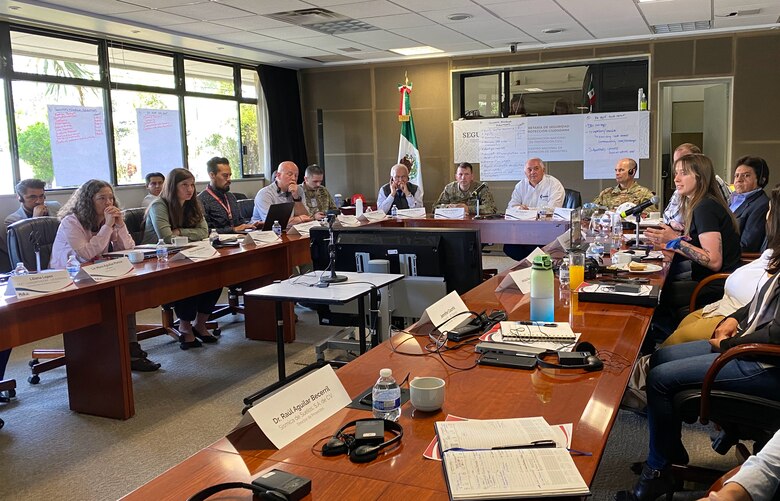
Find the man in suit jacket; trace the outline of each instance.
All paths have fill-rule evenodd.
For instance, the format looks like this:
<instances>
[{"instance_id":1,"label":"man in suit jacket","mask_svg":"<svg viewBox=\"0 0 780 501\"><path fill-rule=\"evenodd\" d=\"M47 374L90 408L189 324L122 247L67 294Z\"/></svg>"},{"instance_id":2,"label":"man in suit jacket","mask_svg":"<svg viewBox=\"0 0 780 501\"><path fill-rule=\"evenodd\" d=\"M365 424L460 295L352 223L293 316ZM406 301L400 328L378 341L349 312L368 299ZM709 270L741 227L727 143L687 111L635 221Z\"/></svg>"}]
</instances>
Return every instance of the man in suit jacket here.
<instances>
[{"instance_id":1,"label":"man in suit jacket","mask_svg":"<svg viewBox=\"0 0 780 501\"><path fill-rule=\"evenodd\" d=\"M769 199L763 189L767 184L769 172L766 162L760 157L745 156L737 160L734 176L734 192L731 196L730 207L740 226L742 252L761 252L766 234L766 215L768 211Z\"/></svg>"}]
</instances>

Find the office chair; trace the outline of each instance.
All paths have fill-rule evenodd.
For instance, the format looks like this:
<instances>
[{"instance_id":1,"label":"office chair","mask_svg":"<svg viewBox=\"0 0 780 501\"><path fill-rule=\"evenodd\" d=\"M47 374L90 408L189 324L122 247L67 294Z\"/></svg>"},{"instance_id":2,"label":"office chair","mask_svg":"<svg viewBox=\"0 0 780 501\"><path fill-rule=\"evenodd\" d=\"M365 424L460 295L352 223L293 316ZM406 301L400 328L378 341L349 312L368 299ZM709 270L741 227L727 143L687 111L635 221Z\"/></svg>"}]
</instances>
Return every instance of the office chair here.
<instances>
[{"instance_id":1,"label":"office chair","mask_svg":"<svg viewBox=\"0 0 780 501\"><path fill-rule=\"evenodd\" d=\"M581 196L580 192L572 189L565 188L565 196L563 204L564 208L574 209L582 206Z\"/></svg>"},{"instance_id":2,"label":"office chair","mask_svg":"<svg viewBox=\"0 0 780 501\"><path fill-rule=\"evenodd\" d=\"M673 402L675 410L686 423L693 423L698 419L703 425L712 421L721 427L722 433L713 446L717 453L724 455L734 446L738 446L738 453L744 456L749 455L745 446L739 442L743 440L754 440L753 453L758 452L780 427L780 401L729 391L713 389L714 380L720 370L731 360L742 358L757 358L771 362L780 363L780 345L752 343L736 346L724 352L714 360L705 377L701 388L681 391L674 396ZM714 476L723 473L695 467L684 467L676 466L674 473L677 477L698 481L711 482Z\"/></svg>"},{"instance_id":3,"label":"office chair","mask_svg":"<svg viewBox=\"0 0 780 501\"><path fill-rule=\"evenodd\" d=\"M0 402L7 402L16 396L16 381L12 379L3 380L5 369L11 350L7 348L7 350L0 351ZM4 421L0 418L0 430L4 425Z\"/></svg>"},{"instance_id":4,"label":"office chair","mask_svg":"<svg viewBox=\"0 0 780 501\"><path fill-rule=\"evenodd\" d=\"M243 200L248 198L246 194L239 192L231 192L235 197L237 201Z\"/></svg>"},{"instance_id":5,"label":"office chair","mask_svg":"<svg viewBox=\"0 0 780 501\"><path fill-rule=\"evenodd\" d=\"M40 261L42 270L48 268L53 244L60 223L58 218L48 216L25 219L18 221L8 226L7 231L9 257L13 263L23 262L29 270L35 270L37 266L33 240L36 240L40 248ZM31 384L37 384L40 380L38 374L65 365L64 351L60 349L34 349L32 353L32 359L29 363L32 373L28 380ZM46 362L40 362L40 359L46 359Z\"/></svg>"},{"instance_id":6,"label":"office chair","mask_svg":"<svg viewBox=\"0 0 780 501\"><path fill-rule=\"evenodd\" d=\"M240 218L243 222L247 222L251 220L253 214L254 206L254 199L238 199L237 202L239 209Z\"/></svg>"}]
</instances>

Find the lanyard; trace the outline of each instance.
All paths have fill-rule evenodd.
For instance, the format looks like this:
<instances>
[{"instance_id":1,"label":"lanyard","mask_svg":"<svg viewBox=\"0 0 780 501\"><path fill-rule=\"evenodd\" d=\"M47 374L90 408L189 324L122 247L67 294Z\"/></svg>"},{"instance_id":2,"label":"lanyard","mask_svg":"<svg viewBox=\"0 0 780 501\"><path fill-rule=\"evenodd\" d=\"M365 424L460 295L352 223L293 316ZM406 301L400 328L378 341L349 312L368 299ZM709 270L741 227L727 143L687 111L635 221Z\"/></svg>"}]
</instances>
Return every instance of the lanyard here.
<instances>
[{"instance_id":1,"label":"lanyard","mask_svg":"<svg viewBox=\"0 0 780 501\"><path fill-rule=\"evenodd\" d=\"M232 212L230 208L229 199L228 201L226 196L227 205L226 206L215 193L211 190L210 186L209 185L206 189L206 191L224 208L227 213L229 219L232 223Z\"/></svg>"}]
</instances>

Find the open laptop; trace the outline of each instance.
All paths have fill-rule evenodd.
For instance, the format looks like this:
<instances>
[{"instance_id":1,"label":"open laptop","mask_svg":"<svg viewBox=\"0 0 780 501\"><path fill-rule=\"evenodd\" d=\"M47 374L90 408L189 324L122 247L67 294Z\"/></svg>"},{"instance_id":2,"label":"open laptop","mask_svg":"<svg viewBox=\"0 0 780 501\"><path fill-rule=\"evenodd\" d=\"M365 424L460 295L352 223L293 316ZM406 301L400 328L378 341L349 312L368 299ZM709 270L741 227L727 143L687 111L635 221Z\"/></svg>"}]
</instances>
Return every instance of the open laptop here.
<instances>
[{"instance_id":1,"label":"open laptop","mask_svg":"<svg viewBox=\"0 0 780 501\"><path fill-rule=\"evenodd\" d=\"M268 231L272 229L274 221L278 221L283 230L286 229L294 210L295 202L274 204L270 206L267 216L264 221L262 231Z\"/></svg>"}]
</instances>

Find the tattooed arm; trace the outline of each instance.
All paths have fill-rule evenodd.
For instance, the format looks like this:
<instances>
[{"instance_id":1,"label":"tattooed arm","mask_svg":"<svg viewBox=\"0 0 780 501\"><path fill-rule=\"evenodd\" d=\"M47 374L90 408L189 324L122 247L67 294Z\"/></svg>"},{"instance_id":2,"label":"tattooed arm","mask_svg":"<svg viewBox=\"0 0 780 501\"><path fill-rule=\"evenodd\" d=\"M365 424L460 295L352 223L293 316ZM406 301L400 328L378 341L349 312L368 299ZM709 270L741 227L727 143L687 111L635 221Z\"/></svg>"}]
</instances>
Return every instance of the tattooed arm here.
<instances>
[{"instance_id":1,"label":"tattooed arm","mask_svg":"<svg viewBox=\"0 0 780 501\"><path fill-rule=\"evenodd\" d=\"M720 232L707 232L699 235L701 247L697 247L688 242L684 241L680 242L680 248L676 251L702 266L714 271L720 271L723 263L722 246L722 237Z\"/></svg>"}]
</instances>

